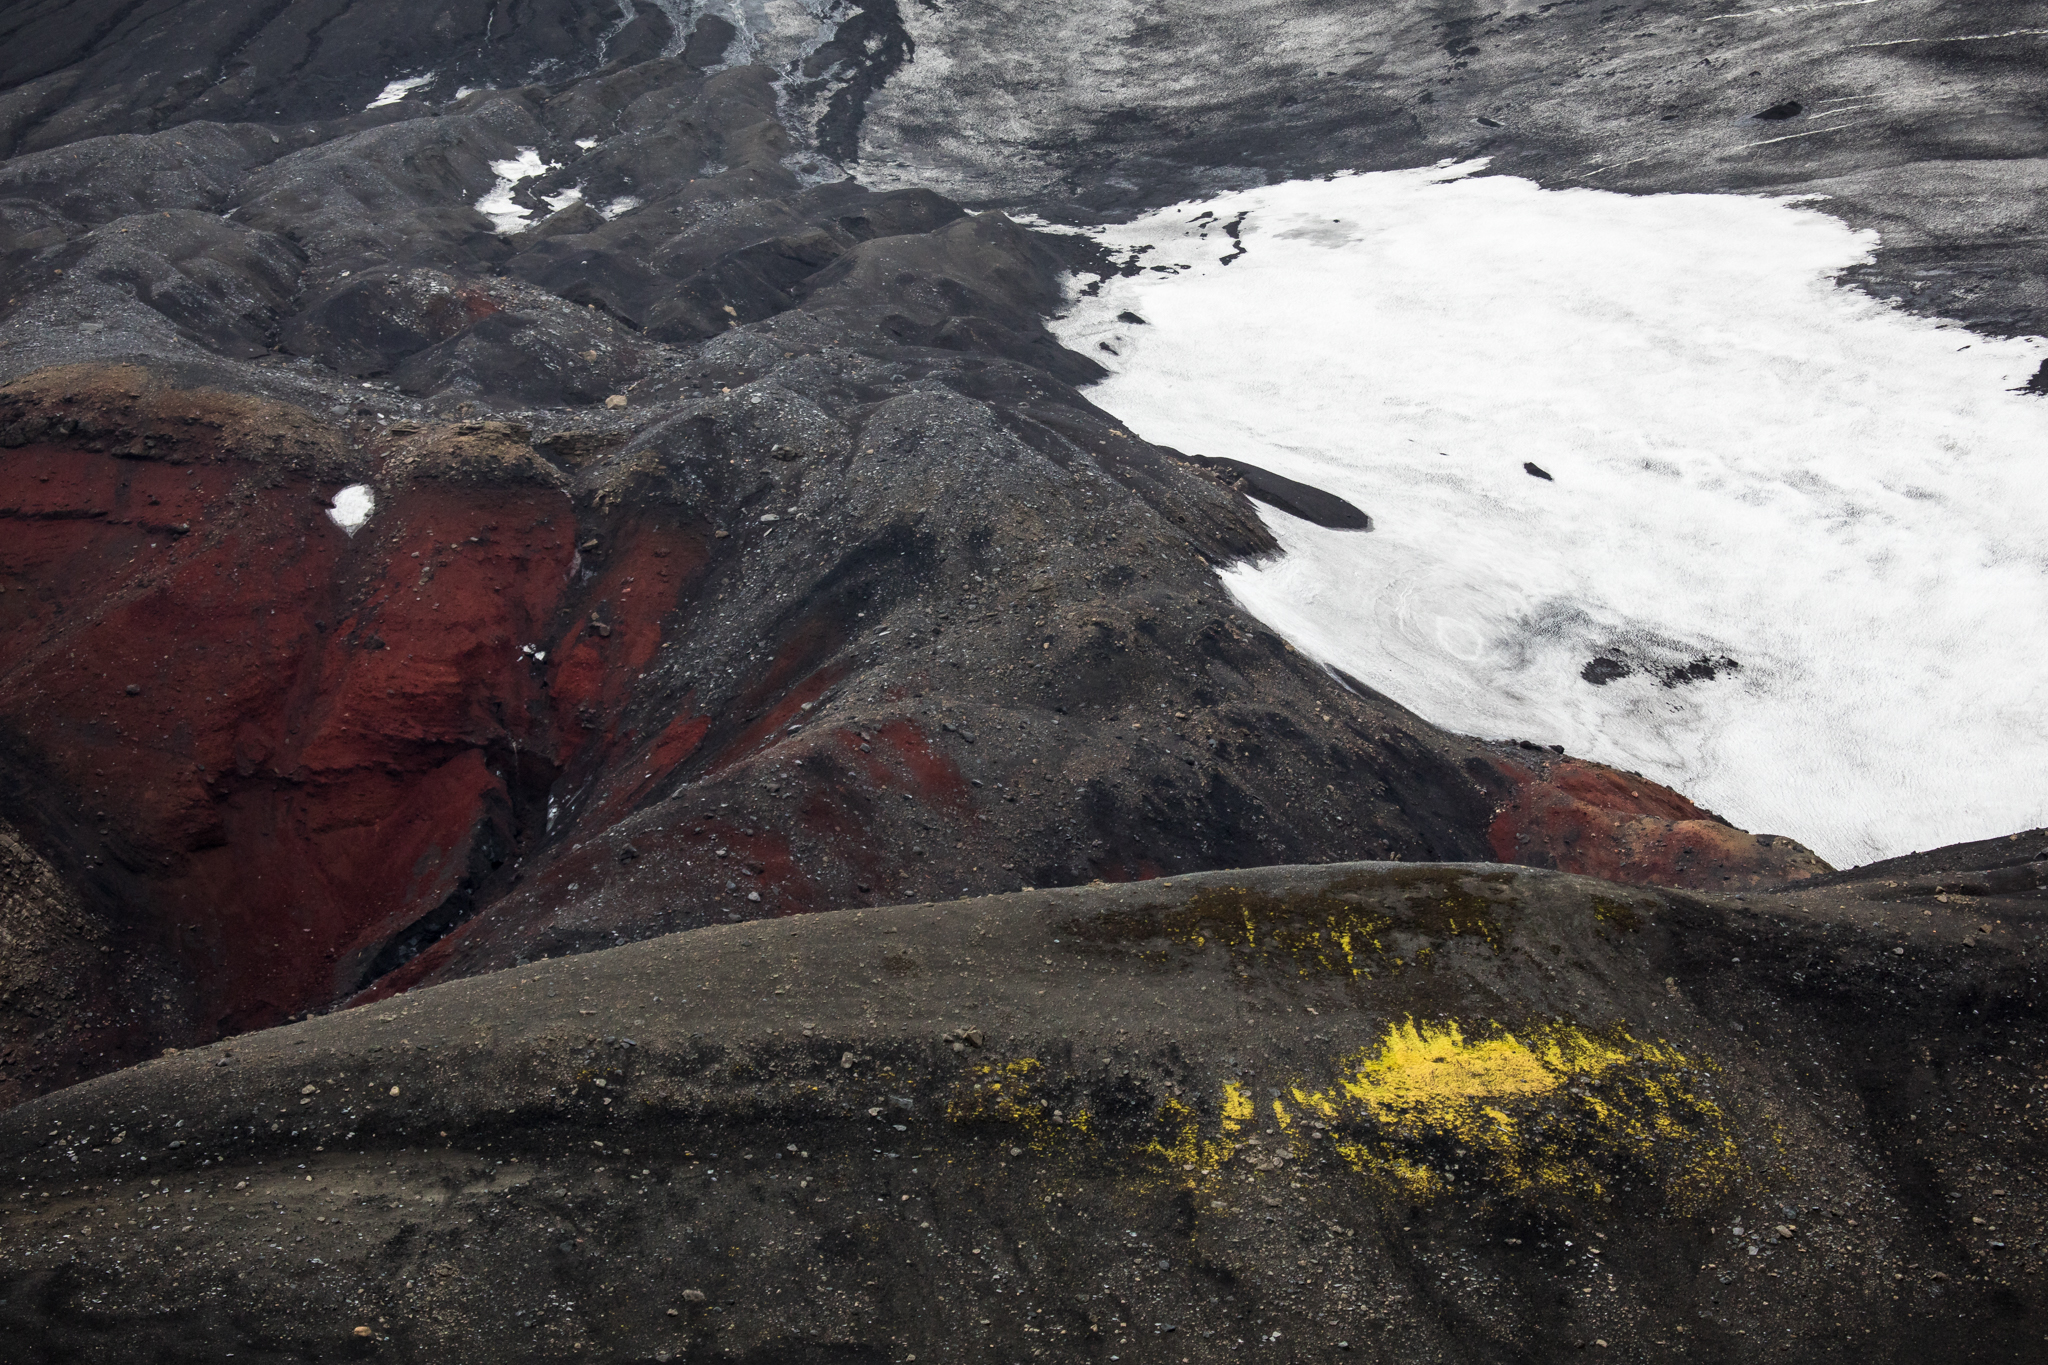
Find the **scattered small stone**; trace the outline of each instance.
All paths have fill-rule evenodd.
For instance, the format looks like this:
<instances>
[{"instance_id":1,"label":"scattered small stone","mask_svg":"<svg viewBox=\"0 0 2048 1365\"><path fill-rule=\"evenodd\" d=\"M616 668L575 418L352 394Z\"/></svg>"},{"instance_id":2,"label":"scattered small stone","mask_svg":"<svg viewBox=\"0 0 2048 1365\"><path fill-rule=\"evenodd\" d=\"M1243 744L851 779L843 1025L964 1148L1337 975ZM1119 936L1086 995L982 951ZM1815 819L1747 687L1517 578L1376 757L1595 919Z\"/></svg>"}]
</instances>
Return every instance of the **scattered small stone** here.
<instances>
[{"instance_id":1,"label":"scattered small stone","mask_svg":"<svg viewBox=\"0 0 2048 1365\"><path fill-rule=\"evenodd\" d=\"M707 1297L703 1291L695 1289L688 1289L683 1291L681 1298L688 1304L700 1304L705 1302Z\"/></svg>"}]
</instances>

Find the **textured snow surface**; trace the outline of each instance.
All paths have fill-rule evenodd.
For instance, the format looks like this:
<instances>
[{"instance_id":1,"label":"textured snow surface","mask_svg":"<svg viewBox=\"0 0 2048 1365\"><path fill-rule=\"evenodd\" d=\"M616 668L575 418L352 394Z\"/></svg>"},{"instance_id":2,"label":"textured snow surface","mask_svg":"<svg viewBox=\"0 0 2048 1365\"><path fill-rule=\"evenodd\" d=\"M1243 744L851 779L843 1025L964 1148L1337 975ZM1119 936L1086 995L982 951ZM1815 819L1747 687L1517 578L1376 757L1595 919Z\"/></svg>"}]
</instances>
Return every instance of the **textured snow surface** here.
<instances>
[{"instance_id":1,"label":"textured snow surface","mask_svg":"<svg viewBox=\"0 0 2048 1365\"><path fill-rule=\"evenodd\" d=\"M1876 243L1808 205L1733 195L1624 196L1472 174L1472 165L1288 183L1173 207L1100 235L1145 268L1077 301L1059 332L1114 372L1091 396L1154 441L1255 463L1348 497L1374 516L1372 533L1326 531L1262 507L1286 553L1226 575L1241 603L1304 649L1453 730L1546 742L1668 782L1745 828L1795 836L1839 866L2048 822L2048 399L2016 394L2048 349L2040 340L1992 341L1893 312L1830 281Z\"/></svg>"},{"instance_id":2,"label":"textured snow surface","mask_svg":"<svg viewBox=\"0 0 2048 1365\"><path fill-rule=\"evenodd\" d=\"M374 511L375 498L372 488L365 484L354 484L342 488L335 496L332 507L326 513L336 525L351 537L365 524Z\"/></svg>"}]
</instances>

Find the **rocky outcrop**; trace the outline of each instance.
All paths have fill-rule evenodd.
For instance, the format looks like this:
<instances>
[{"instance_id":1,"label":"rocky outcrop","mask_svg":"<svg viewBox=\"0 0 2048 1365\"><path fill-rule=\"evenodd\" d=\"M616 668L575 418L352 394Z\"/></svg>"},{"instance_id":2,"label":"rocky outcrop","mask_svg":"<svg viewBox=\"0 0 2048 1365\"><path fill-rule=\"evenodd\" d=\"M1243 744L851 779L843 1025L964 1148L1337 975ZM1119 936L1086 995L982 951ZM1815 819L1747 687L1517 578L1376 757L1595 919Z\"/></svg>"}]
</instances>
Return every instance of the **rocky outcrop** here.
<instances>
[{"instance_id":1,"label":"rocky outcrop","mask_svg":"<svg viewBox=\"0 0 2048 1365\"><path fill-rule=\"evenodd\" d=\"M1493 856L1503 862L1543 866L1628 883L1727 890L1778 884L1833 872L1831 867L1793 839L1741 831L1676 792L1632 774L1530 748L1530 758L1513 755L1494 766L1507 785L1488 834Z\"/></svg>"},{"instance_id":2,"label":"rocky outcrop","mask_svg":"<svg viewBox=\"0 0 2048 1365\"><path fill-rule=\"evenodd\" d=\"M486 976L161 1059L0 1114L0 1319L20 1360L120 1360L179 1351L517 1360L1127 1358L1337 1360L1659 1358L2004 1361L2029 1355L2043 1330L2039 992L2048 834L1953 850L1941 887L1883 874L1842 876L1824 890L1708 897L1499 866L1369 864L1251 870L717 927Z\"/></svg>"}]
</instances>

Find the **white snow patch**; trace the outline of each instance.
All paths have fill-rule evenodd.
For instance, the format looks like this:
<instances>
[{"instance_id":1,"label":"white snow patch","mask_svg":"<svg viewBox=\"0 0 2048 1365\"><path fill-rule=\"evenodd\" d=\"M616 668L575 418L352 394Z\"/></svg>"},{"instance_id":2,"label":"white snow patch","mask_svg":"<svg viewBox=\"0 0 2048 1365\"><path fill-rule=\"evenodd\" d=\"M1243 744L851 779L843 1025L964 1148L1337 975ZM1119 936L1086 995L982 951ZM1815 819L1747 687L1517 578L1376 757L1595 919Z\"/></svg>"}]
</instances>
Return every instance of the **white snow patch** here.
<instances>
[{"instance_id":1,"label":"white snow patch","mask_svg":"<svg viewBox=\"0 0 2048 1365\"><path fill-rule=\"evenodd\" d=\"M595 148L599 145L599 141L593 138L575 139L575 145L579 148L585 150L590 150Z\"/></svg>"},{"instance_id":2,"label":"white snow patch","mask_svg":"<svg viewBox=\"0 0 2048 1365\"><path fill-rule=\"evenodd\" d=\"M1115 371L1091 397L1158 442L1250 462L1348 497L1375 517L1372 533L1328 531L1261 507L1285 554L1224 575L1241 603L1307 651L1454 730L1542 741L1667 782L1746 828L1792 835L1840 865L2048 823L2048 517L2048 402L2016 393L2048 350L2039 339L1989 340L1898 312L1831 283L1836 271L1867 258L1876 238L1795 202L1732 195L1632 196L1478 176L1471 165L1291 183L1171 208L1101 234L1112 248L1150 247L1137 277L1113 279L1057 326L1062 338ZM1726 657L1713 676L1666 687L1670 670ZM1632 670L1600 687L1580 675L1603 655Z\"/></svg>"},{"instance_id":3,"label":"white snow patch","mask_svg":"<svg viewBox=\"0 0 2048 1365\"><path fill-rule=\"evenodd\" d=\"M398 103L415 90L429 85L437 73L429 72L422 75L391 80L365 108L367 110Z\"/></svg>"},{"instance_id":4,"label":"white snow patch","mask_svg":"<svg viewBox=\"0 0 2048 1365\"><path fill-rule=\"evenodd\" d=\"M358 483L344 487L336 494L332 505L327 511L328 517L351 538L367 521L375 509L374 493L370 485Z\"/></svg>"},{"instance_id":5,"label":"white snow patch","mask_svg":"<svg viewBox=\"0 0 2048 1365\"><path fill-rule=\"evenodd\" d=\"M545 162L534 147L520 147L516 157L490 163L490 168L498 180L493 188L478 201L476 208L491 219L497 232L504 234L516 233L529 225L532 211L511 198L517 184L554 168L552 163Z\"/></svg>"},{"instance_id":6,"label":"white snow patch","mask_svg":"<svg viewBox=\"0 0 2048 1365\"><path fill-rule=\"evenodd\" d=\"M1043 233L1094 237L1099 235L1097 230L1058 223L1028 211L1005 210L1005 215L1018 224Z\"/></svg>"},{"instance_id":7,"label":"white snow patch","mask_svg":"<svg viewBox=\"0 0 2048 1365\"><path fill-rule=\"evenodd\" d=\"M614 199L598 209L600 216L607 220L614 219L641 206L643 200L630 196L624 196Z\"/></svg>"},{"instance_id":8,"label":"white snow patch","mask_svg":"<svg viewBox=\"0 0 2048 1365\"><path fill-rule=\"evenodd\" d=\"M582 200L582 186L578 185L551 195L542 196L542 202L553 212L558 212L567 207Z\"/></svg>"}]
</instances>

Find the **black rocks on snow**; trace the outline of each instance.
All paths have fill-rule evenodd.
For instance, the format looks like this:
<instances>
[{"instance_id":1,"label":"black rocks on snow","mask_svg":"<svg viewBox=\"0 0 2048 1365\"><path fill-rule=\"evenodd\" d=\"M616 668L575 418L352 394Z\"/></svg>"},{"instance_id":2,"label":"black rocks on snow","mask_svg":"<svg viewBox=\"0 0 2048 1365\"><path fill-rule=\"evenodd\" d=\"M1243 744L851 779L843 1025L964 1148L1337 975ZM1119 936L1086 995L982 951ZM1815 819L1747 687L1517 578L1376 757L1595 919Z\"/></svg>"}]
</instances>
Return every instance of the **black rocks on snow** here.
<instances>
[{"instance_id":1,"label":"black rocks on snow","mask_svg":"<svg viewBox=\"0 0 2048 1365\"><path fill-rule=\"evenodd\" d=\"M1598 656L1588 661L1582 669L1580 675L1583 680L1596 686L1602 686L1628 675L1633 671L1628 664L1616 659L1604 656Z\"/></svg>"},{"instance_id":2,"label":"black rocks on snow","mask_svg":"<svg viewBox=\"0 0 2048 1365\"><path fill-rule=\"evenodd\" d=\"M1367 531L1372 529L1372 517L1342 497L1241 461L1220 457L1194 457L1200 464L1226 474L1230 485L1247 496L1319 526L1331 529Z\"/></svg>"}]
</instances>

